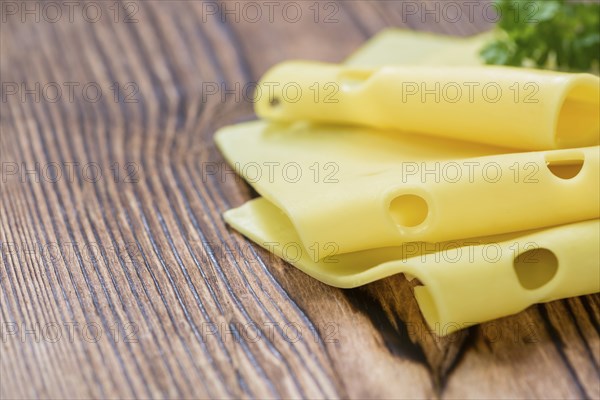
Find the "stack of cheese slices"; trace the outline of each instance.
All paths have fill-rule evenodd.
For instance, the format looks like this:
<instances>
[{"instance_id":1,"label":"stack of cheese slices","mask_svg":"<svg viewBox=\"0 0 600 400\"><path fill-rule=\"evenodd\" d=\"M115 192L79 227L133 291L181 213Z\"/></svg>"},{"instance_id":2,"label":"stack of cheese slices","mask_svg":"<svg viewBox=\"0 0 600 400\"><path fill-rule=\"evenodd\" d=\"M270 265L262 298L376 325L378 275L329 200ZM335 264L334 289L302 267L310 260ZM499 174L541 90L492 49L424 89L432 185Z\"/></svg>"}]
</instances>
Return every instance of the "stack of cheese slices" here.
<instances>
[{"instance_id":1,"label":"stack of cheese slices","mask_svg":"<svg viewBox=\"0 0 600 400\"><path fill-rule=\"evenodd\" d=\"M414 292L425 320L438 334L446 334L465 327L518 312L533 304L600 291L600 173L600 82L597 76L479 65L477 52L486 36L456 39L392 30L378 35L342 65L293 61L277 65L265 74L256 93L256 113L262 120L222 128L214 138L228 162L262 196L224 214L230 226L299 269L325 283L342 288L356 287L400 272L420 281Z\"/></svg>"}]
</instances>

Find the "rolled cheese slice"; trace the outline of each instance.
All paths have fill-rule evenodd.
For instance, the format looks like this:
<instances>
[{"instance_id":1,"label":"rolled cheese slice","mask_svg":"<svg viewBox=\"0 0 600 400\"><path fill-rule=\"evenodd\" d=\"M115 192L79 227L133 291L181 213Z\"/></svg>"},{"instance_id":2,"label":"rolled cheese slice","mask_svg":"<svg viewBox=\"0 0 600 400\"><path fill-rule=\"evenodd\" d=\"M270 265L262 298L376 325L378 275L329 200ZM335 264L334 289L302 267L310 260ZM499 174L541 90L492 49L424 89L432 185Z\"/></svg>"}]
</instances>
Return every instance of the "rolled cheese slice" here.
<instances>
[{"instance_id":1,"label":"rolled cheese slice","mask_svg":"<svg viewBox=\"0 0 600 400\"><path fill-rule=\"evenodd\" d=\"M262 118L277 121L308 121L337 124L355 124L377 128L413 132L518 149L539 150L598 145L600 134L600 79L594 75L565 73L519 68L482 66L409 66L391 65L380 67L348 66L305 61L290 61L277 65L264 75L257 91L255 111Z\"/></svg>"},{"instance_id":2,"label":"rolled cheese slice","mask_svg":"<svg viewBox=\"0 0 600 400\"><path fill-rule=\"evenodd\" d=\"M318 244L335 242L341 252L351 252L378 247L395 246L414 241L437 242L533 229L600 217L600 146L561 150L515 153L505 149L437 138L361 128L312 126L303 124L279 125L256 121L224 128L215 135L217 145L233 169L248 181L259 193L285 212L294 226L305 249Z\"/></svg>"},{"instance_id":3,"label":"rolled cheese slice","mask_svg":"<svg viewBox=\"0 0 600 400\"><path fill-rule=\"evenodd\" d=\"M419 243L408 243L402 246L367 250L343 254L339 253L333 243L306 250L286 214L262 197L251 201L238 208L227 211L224 215L226 222L259 245L313 277L329 285L344 288L356 287L399 273L406 273L409 278L416 277L422 285L415 287L415 295L423 316L431 329L442 336L469 326L516 313L533 304L600 291L600 224L598 219L534 231L433 244ZM313 261L315 250L327 255L318 262ZM353 233L360 236L362 228L356 227Z\"/></svg>"}]
</instances>

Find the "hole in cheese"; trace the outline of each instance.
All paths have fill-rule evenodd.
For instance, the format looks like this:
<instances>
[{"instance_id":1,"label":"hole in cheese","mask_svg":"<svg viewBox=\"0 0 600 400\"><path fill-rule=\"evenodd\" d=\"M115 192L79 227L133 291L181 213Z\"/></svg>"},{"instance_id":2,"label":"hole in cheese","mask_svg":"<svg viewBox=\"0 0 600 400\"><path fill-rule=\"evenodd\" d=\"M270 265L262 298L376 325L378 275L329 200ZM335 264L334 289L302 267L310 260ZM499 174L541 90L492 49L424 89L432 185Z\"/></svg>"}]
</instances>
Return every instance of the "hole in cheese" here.
<instances>
[{"instance_id":1,"label":"hole in cheese","mask_svg":"<svg viewBox=\"0 0 600 400\"><path fill-rule=\"evenodd\" d=\"M568 151L566 152L550 153L546 154L545 161L546 159L546 165L552 174L561 179L571 179L578 175L582 169L584 162L584 155L579 152Z\"/></svg>"},{"instance_id":2,"label":"hole in cheese","mask_svg":"<svg viewBox=\"0 0 600 400\"><path fill-rule=\"evenodd\" d=\"M522 287L528 290L532 290L540 288L550 282L555 275L558 269L558 260L554 253L547 249L543 248L527 250L516 257L513 263L518 280Z\"/></svg>"},{"instance_id":3,"label":"hole in cheese","mask_svg":"<svg viewBox=\"0 0 600 400\"><path fill-rule=\"evenodd\" d=\"M404 227L414 227L424 222L428 214L429 210L427 202L422 197L411 194L405 194L397 197L392 200L389 207L389 211L395 223Z\"/></svg>"},{"instance_id":4,"label":"hole in cheese","mask_svg":"<svg viewBox=\"0 0 600 400\"><path fill-rule=\"evenodd\" d=\"M278 97L272 97L269 101L269 105L274 108L279 107L281 103Z\"/></svg>"},{"instance_id":5,"label":"hole in cheese","mask_svg":"<svg viewBox=\"0 0 600 400\"><path fill-rule=\"evenodd\" d=\"M595 145L599 143L600 129L600 103L597 90L592 88L588 85L582 84L575 85L568 91L558 114L556 122L556 134L555 139L559 147L578 147Z\"/></svg>"},{"instance_id":6,"label":"hole in cheese","mask_svg":"<svg viewBox=\"0 0 600 400\"><path fill-rule=\"evenodd\" d=\"M353 90L358 88L372 76L375 70L346 69L340 73L339 78L342 90L347 91Z\"/></svg>"}]
</instances>

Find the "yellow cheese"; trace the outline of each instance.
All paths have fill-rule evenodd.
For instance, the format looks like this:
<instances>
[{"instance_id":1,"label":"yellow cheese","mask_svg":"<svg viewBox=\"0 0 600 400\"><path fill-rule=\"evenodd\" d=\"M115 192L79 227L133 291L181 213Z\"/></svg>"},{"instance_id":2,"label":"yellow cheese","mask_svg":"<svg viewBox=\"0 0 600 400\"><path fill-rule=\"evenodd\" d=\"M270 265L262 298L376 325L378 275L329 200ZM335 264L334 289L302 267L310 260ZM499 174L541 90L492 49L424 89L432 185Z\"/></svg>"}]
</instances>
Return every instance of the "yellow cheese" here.
<instances>
[{"instance_id":1,"label":"yellow cheese","mask_svg":"<svg viewBox=\"0 0 600 400\"><path fill-rule=\"evenodd\" d=\"M395 274L404 273L417 278L424 285L415 287L415 295L421 310L430 328L440 335L445 335L467 326L516 313L535 303L543 302L600 291L599 237L600 225L597 219L536 231L434 244L408 243L400 247L390 247L343 254L338 253L334 242L308 249L304 247L293 226L284 213L265 199L260 198L225 213L224 218L230 225L255 242L311 276L332 286L347 288L359 286ZM357 225L352 232L361 236L362 226ZM315 257L314 252L322 252L325 257ZM315 263L313 258L323 258Z\"/></svg>"},{"instance_id":2,"label":"yellow cheese","mask_svg":"<svg viewBox=\"0 0 600 400\"><path fill-rule=\"evenodd\" d=\"M443 66L466 66L481 65L482 61L479 52L487 42L493 39L494 35L491 31L469 37L459 37L440 35L427 32L393 29L386 29L379 33L349 57L344 64L348 66L371 67L376 67L384 65L420 65Z\"/></svg>"},{"instance_id":3,"label":"yellow cheese","mask_svg":"<svg viewBox=\"0 0 600 400\"><path fill-rule=\"evenodd\" d=\"M292 211L306 216L312 211L322 216L321 208L343 196L336 186L352 178L359 185L379 174L386 174L396 162L400 151L407 162L418 162L418 175L424 171L418 160L429 162L468 159L510 154L509 150L421 136L418 140L402 134L392 137L390 133L359 135L360 129L330 128L320 133L319 147L311 147L312 135L301 125L289 128L297 131L293 144L309 150L300 163L312 162L299 178L294 174L297 170L296 153L280 135L281 129L277 125L267 128L258 122L221 132L216 138L231 164L268 198L277 202L276 206L265 199L254 200L223 215L228 223L255 242L317 279L337 287L356 287L398 273L416 276L424 286L417 286L415 295L427 322L437 334L444 335L466 326L515 313L534 303L600 291L599 223L597 219L540 230L433 244L407 243L401 246L372 249L343 254L338 241L305 244L284 210L282 203L291 204L292 196L278 202L276 185L256 184L257 180L293 182L309 178L324 194L321 202L312 202L311 196L302 194ZM389 30L378 35L347 61L352 66L379 66L393 63L443 65L477 64L479 43L484 40L484 35L465 40L405 31ZM517 182L538 185L530 181L546 168L566 185L574 185L583 176L579 170L583 150L583 168L591 156L597 173L598 147L564 152L550 152L545 165L536 164L538 170L528 164L515 166ZM333 236L351 235L366 241L370 240L362 217L344 207L346 217L339 227L320 225ZM597 181L589 192L577 190L571 194L579 200L573 209L585 204L591 192L597 208ZM248 147L256 140L269 140L272 147L267 158L251 155L260 148ZM361 166L355 165L351 157L336 165L329 155L341 153L353 147L352 156ZM491 201L506 213L503 193ZM540 201L539 209L556 201L552 194ZM285 159L285 164L274 165L271 150L279 151L277 160ZM249 153L241 162L233 159L241 154L237 146ZM414 165L405 163L405 172L410 174ZM496 211L488 216L502 222ZM374 155L366 150L372 147L379 149ZM258 165L257 160L268 160L266 165ZM250 137L243 138L245 128ZM534 153L539 163L540 153ZM485 218L482 225L491 223ZM366 168L361 176L359 168Z\"/></svg>"},{"instance_id":4,"label":"yellow cheese","mask_svg":"<svg viewBox=\"0 0 600 400\"><path fill-rule=\"evenodd\" d=\"M287 214L306 249L316 243L336 242L340 252L350 252L378 247L393 246L412 241L436 242L525 230L589 219L598 218L600 197L600 146L536 152L509 153L504 149L423 136L345 127L320 127L301 124L286 126L256 121L223 128L214 139L227 160L257 191Z\"/></svg>"},{"instance_id":5,"label":"yellow cheese","mask_svg":"<svg viewBox=\"0 0 600 400\"><path fill-rule=\"evenodd\" d=\"M256 112L261 118L278 121L294 121L301 120L326 123L351 124L420 133L520 149L538 150L598 145L600 136L600 78L590 74L576 74L505 67L478 66L474 67L388 66L377 68L354 67L305 61L293 61L280 64L268 71L262 79L255 106Z\"/></svg>"}]
</instances>

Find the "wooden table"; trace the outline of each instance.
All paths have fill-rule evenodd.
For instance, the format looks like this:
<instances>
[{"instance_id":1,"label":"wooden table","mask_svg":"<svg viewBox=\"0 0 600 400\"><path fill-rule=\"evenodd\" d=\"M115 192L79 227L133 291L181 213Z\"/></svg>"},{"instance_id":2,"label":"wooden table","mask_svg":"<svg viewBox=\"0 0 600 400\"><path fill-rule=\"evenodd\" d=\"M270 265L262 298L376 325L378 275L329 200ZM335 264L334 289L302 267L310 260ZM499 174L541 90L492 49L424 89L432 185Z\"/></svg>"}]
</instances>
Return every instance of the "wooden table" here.
<instances>
[{"instance_id":1,"label":"wooden table","mask_svg":"<svg viewBox=\"0 0 600 400\"><path fill-rule=\"evenodd\" d=\"M154 1L140 2L74 2L57 13L56 6L32 2L3 2L1 29L1 151L2 171L0 297L0 393L3 398L167 397L172 398L306 397L313 398L502 398L599 398L600 300L598 294L532 307L522 313L441 338L427 331L405 277L397 276L354 290L338 290L317 282L249 242L224 224L221 213L256 196L250 187L229 172L211 138L217 128L254 117L245 89L273 64L291 58L339 62L384 27L396 26L465 36L490 28L491 22L476 12L472 22L463 17L457 22L408 10L398 1L246 2ZM435 2L409 2L435 10Z\"/></svg>"}]
</instances>

